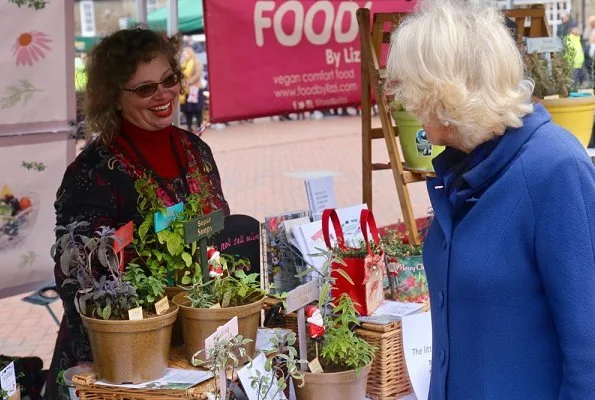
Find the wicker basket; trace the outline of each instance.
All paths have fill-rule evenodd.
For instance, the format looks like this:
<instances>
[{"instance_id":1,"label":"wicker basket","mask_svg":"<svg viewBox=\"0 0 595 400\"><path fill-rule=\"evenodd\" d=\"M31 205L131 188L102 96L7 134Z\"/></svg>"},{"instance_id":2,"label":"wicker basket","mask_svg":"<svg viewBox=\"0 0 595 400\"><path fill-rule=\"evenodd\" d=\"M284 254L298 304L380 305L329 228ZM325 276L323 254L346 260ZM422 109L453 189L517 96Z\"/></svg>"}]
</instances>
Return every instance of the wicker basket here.
<instances>
[{"instance_id":1,"label":"wicker basket","mask_svg":"<svg viewBox=\"0 0 595 400\"><path fill-rule=\"evenodd\" d=\"M95 385L95 375L91 373L87 374L75 375L73 379L80 400L102 400L106 399L115 400L153 400L186 399L207 399L207 392L214 387L214 382L212 379L195 386L186 390L162 390L132 389L101 385ZM183 348L171 349L169 366L170 368L189 369L196 369L187 362Z\"/></svg>"},{"instance_id":2,"label":"wicker basket","mask_svg":"<svg viewBox=\"0 0 595 400\"><path fill-rule=\"evenodd\" d=\"M412 392L403 352L401 322L394 322L386 325L378 325L366 323L362 323L361 328L356 330L356 334L378 349L376 353L368 380L367 397L373 400L392 400L403 397ZM289 329L297 333L297 315L293 313L285 316L281 321L273 321L266 327ZM264 308L267 312L279 300L271 299L265 299ZM426 312L429 308L429 302L422 308Z\"/></svg>"}]
</instances>

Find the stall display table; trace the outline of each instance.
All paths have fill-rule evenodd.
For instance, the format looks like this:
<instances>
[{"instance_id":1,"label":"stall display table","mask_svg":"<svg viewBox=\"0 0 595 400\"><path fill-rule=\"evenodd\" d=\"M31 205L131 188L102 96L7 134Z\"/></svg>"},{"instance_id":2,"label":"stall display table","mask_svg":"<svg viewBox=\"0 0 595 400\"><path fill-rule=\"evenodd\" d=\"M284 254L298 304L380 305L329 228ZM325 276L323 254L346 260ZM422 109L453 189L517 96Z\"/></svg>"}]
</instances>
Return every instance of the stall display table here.
<instances>
[{"instance_id":1,"label":"stall display table","mask_svg":"<svg viewBox=\"0 0 595 400\"><path fill-rule=\"evenodd\" d=\"M207 393L212 391L215 385L214 378L184 390L160 389L132 389L123 387L100 385L95 384L96 380L95 374L92 372L74 376L72 380L75 385L80 400L101 400L105 399L116 400L149 400L182 399L207 399ZM182 347L178 347L171 350L169 368L186 369L197 369L189 363L185 357L185 353Z\"/></svg>"}]
</instances>

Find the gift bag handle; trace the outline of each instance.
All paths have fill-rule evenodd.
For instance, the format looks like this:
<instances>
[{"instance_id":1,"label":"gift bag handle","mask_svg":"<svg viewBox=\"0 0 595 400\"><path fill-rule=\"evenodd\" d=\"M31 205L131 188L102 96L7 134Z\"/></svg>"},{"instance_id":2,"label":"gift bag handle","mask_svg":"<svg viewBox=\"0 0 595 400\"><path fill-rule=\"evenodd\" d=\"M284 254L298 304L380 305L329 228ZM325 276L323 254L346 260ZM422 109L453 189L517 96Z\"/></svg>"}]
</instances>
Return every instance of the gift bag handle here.
<instances>
[{"instance_id":1,"label":"gift bag handle","mask_svg":"<svg viewBox=\"0 0 595 400\"><path fill-rule=\"evenodd\" d=\"M375 219L371 210L366 209L362 209L360 215L360 226L366 245L368 253L370 256L374 255L368 239L368 227L370 231L375 244L380 246L380 239Z\"/></svg>"},{"instance_id":2,"label":"gift bag handle","mask_svg":"<svg viewBox=\"0 0 595 400\"><path fill-rule=\"evenodd\" d=\"M324 240L326 245L329 250L333 249L332 248L330 237L329 224L329 220L332 222L336 237L337 237L337 243L338 247L342 250L346 250L345 240L340 221L337 214L335 209L324 209L322 217L322 227Z\"/></svg>"}]
</instances>

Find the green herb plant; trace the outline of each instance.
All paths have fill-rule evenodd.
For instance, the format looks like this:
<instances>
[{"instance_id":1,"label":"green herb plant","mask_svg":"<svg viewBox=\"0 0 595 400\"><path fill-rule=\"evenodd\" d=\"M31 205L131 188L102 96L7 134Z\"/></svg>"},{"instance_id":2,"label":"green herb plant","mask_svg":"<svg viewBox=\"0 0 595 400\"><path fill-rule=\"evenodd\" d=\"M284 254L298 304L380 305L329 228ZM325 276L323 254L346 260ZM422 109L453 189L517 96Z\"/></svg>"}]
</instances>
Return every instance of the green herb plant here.
<instances>
[{"instance_id":1,"label":"green herb plant","mask_svg":"<svg viewBox=\"0 0 595 400\"><path fill-rule=\"evenodd\" d=\"M202 213L201 205L210 194L206 188L190 195L184 205L184 211L177 215L168 228L156 233L154 223L154 215L157 211L166 214L166 207L157 195L158 185L146 175L136 181L135 188L139 194L138 205L138 211L144 220L135 232L133 244L139 257L133 260L127 267L125 279L137 286L141 305L146 306L163 297L167 286L188 285L198 281L201 275L199 256L196 243L187 246L184 241L184 224Z\"/></svg>"},{"instance_id":2,"label":"green herb plant","mask_svg":"<svg viewBox=\"0 0 595 400\"><path fill-rule=\"evenodd\" d=\"M531 79L535 85L533 93L533 96L542 99L547 96L552 95L558 95L562 98L568 97L571 91L578 88L573 88L573 83L572 76L574 67L573 66L575 51L564 41L563 51L551 54L551 67L542 53L533 53L524 55L524 59L527 77Z\"/></svg>"},{"instance_id":3,"label":"green herb plant","mask_svg":"<svg viewBox=\"0 0 595 400\"><path fill-rule=\"evenodd\" d=\"M216 400L228 400L221 397L221 390L218 378L222 372L226 372L230 365L232 376L235 376L235 371L239 365L241 360L249 358L246 351L246 345L253 341L238 334L237 335L229 339L220 336L215 339L213 346L209 349L203 349L194 354L192 360L192 364L199 367L208 368L215 378L215 386L211 392ZM199 355L206 352L206 360L200 360ZM230 381L226 379L228 398L230 392L229 383Z\"/></svg>"},{"instance_id":4,"label":"green herb plant","mask_svg":"<svg viewBox=\"0 0 595 400\"><path fill-rule=\"evenodd\" d=\"M406 257L420 255L422 254L423 246L421 245L411 245L405 242L405 236L396 230L387 230L385 234L381 238L381 244L387 256L392 257Z\"/></svg>"},{"instance_id":5,"label":"green herb plant","mask_svg":"<svg viewBox=\"0 0 595 400\"><path fill-rule=\"evenodd\" d=\"M256 375L250 377L252 388L256 389L258 394L258 400L272 398L277 398L280 392L285 391L288 387L289 379L293 379L300 387L303 385L304 376L298 367L300 362L305 362L297 359L297 352L295 345L297 339L295 331L283 335L280 330L276 329L275 336L271 337L272 348L266 353L267 359L265 363L265 370L267 374L263 374L258 370L256 370ZM273 373L273 378L271 378L271 370Z\"/></svg>"},{"instance_id":6,"label":"green herb plant","mask_svg":"<svg viewBox=\"0 0 595 400\"><path fill-rule=\"evenodd\" d=\"M331 289L336 281L331 273L334 269L353 285L353 281L346 272L337 266L346 265L342 258L332 250L316 249L321 252L312 256L325 257L320 271L313 268L303 273L316 272L321 286L319 298L319 306L326 329L322 342L321 357L321 364L325 370L337 371L354 370L358 372L363 367L369 364L373 359L376 348L354 334L353 330L359 323L353 302L345 293L334 302L331 295Z\"/></svg>"},{"instance_id":7,"label":"green herb plant","mask_svg":"<svg viewBox=\"0 0 595 400\"><path fill-rule=\"evenodd\" d=\"M139 306L139 300L135 287L129 282L124 281L119 266L119 256L114 252L113 244L116 239L114 235L114 230L107 227L101 227L90 237L83 234L88 231L90 225L86 222L78 222L74 221L66 226L59 226L55 229L57 234L63 233L52 247L51 252L52 256L55 260L59 254L59 264L63 274L68 277L62 285L73 285L77 292L75 304L80 313L89 317L105 319L128 319L128 310ZM95 274L97 269L102 272L98 280Z\"/></svg>"}]
</instances>

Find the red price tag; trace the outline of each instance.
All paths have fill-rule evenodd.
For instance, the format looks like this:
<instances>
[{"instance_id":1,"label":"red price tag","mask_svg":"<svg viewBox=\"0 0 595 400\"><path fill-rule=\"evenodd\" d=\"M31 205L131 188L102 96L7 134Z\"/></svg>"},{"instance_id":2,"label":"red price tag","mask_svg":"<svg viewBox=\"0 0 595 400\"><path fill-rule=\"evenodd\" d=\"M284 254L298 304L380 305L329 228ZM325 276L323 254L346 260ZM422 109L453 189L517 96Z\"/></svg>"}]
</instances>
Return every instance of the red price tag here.
<instances>
[{"instance_id":1,"label":"red price tag","mask_svg":"<svg viewBox=\"0 0 595 400\"><path fill-rule=\"evenodd\" d=\"M124 250L126 246L133 242L133 221L128 222L128 223L121 227L114 233L115 239L113 246L115 253L117 253L120 260L119 268L122 273L124 270Z\"/></svg>"}]
</instances>

